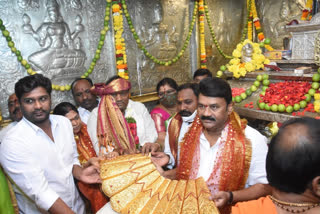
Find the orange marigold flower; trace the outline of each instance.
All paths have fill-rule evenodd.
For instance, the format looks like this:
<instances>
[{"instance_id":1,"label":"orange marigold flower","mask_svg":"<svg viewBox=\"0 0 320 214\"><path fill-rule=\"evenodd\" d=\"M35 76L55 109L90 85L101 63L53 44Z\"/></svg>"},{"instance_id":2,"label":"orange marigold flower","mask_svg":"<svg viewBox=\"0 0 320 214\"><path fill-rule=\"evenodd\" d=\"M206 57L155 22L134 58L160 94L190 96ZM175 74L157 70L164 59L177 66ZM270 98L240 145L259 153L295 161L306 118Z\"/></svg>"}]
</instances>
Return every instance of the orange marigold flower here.
<instances>
[{"instance_id":1,"label":"orange marigold flower","mask_svg":"<svg viewBox=\"0 0 320 214\"><path fill-rule=\"evenodd\" d=\"M123 69L127 68L127 64L123 64L121 65L117 65L118 70L119 69Z\"/></svg>"},{"instance_id":2,"label":"orange marigold flower","mask_svg":"<svg viewBox=\"0 0 320 214\"><path fill-rule=\"evenodd\" d=\"M261 41L265 38L263 33L259 33L258 35L258 39Z\"/></svg>"}]
</instances>

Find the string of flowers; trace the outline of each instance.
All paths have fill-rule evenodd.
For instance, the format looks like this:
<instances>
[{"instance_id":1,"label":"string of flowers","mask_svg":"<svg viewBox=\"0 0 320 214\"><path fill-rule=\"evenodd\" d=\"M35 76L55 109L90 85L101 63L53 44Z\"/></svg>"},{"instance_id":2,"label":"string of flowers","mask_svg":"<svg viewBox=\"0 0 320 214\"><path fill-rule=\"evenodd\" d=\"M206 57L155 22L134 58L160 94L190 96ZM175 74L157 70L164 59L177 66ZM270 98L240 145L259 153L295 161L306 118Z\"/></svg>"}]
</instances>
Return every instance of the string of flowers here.
<instances>
[{"instance_id":1,"label":"string of flowers","mask_svg":"<svg viewBox=\"0 0 320 214\"><path fill-rule=\"evenodd\" d=\"M312 18L311 11L312 13L313 0L307 0L306 6L305 7L302 12L301 20L305 21L306 20L310 20Z\"/></svg>"},{"instance_id":2,"label":"string of flowers","mask_svg":"<svg viewBox=\"0 0 320 214\"><path fill-rule=\"evenodd\" d=\"M126 49L125 44L125 40L122 35L123 33L123 21L122 10L120 0L113 0L112 3L112 13L113 17L114 35L115 40L116 58L116 66L118 71L118 75L123 78L125 79L129 79L127 61Z\"/></svg>"},{"instance_id":3,"label":"string of flowers","mask_svg":"<svg viewBox=\"0 0 320 214\"><path fill-rule=\"evenodd\" d=\"M81 76L83 78L88 77L93 71L97 61L100 59L100 55L102 47L103 47L106 33L109 29L109 19L111 3L111 0L106 0L107 2L105 13L104 24L104 28L101 30L100 35L100 39L94 56L88 70ZM0 29L2 32L2 34L6 39L8 46L11 50L12 53L16 55L17 59L20 63L26 70L29 75L33 75L37 73L31 68L31 66L26 59L24 59L20 51L15 47L15 43L12 40L12 36L11 38L10 33L6 28L3 23L3 21L0 17ZM65 85L60 85L52 84L52 89L55 90L66 91L71 89L71 87L69 84Z\"/></svg>"},{"instance_id":4,"label":"string of flowers","mask_svg":"<svg viewBox=\"0 0 320 214\"><path fill-rule=\"evenodd\" d=\"M178 61L184 53L186 49L188 46L192 33L195 24L197 13L198 7L198 3L196 0L195 2L192 19L189 26L189 29L187 37L184 42L181 50L175 57L170 60L166 61L163 61L158 59L149 52L141 42L141 40L138 35L132 23L131 17L127 9L126 0L121 0L122 8L128 24L131 31L139 49L142 50L144 54L156 64L168 66Z\"/></svg>"},{"instance_id":5,"label":"string of flowers","mask_svg":"<svg viewBox=\"0 0 320 214\"><path fill-rule=\"evenodd\" d=\"M261 26L260 20L258 16L256 7L255 0L253 0L251 7L253 22L258 38L258 39L261 43L261 47L264 47L269 51L275 50L271 47L270 43L270 39L269 38L265 39L265 38L262 27ZM250 0L246 0L248 1Z\"/></svg>"},{"instance_id":6,"label":"string of flowers","mask_svg":"<svg viewBox=\"0 0 320 214\"><path fill-rule=\"evenodd\" d=\"M252 7L251 5L251 9L249 9L249 4L248 6L248 11L250 11L249 13L249 17L247 25L248 27L247 26L248 30L247 37L250 41L253 41L253 14ZM252 5L254 5L254 1L253 3ZM248 0L247 2L249 3Z\"/></svg>"},{"instance_id":7,"label":"string of flowers","mask_svg":"<svg viewBox=\"0 0 320 214\"><path fill-rule=\"evenodd\" d=\"M203 0L199 0L199 9L198 13L199 21L199 30L200 42L200 68L207 68L206 63L206 57L205 40L205 35L204 22L205 17L204 2Z\"/></svg>"}]
</instances>

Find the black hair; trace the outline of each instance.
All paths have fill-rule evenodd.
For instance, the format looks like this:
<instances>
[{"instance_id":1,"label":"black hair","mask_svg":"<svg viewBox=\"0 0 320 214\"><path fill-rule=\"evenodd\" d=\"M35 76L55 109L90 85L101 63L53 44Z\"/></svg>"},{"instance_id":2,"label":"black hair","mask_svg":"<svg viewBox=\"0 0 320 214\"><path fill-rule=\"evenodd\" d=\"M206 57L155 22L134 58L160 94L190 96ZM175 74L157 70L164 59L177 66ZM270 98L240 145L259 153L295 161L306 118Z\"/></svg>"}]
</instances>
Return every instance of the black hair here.
<instances>
[{"instance_id":1,"label":"black hair","mask_svg":"<svg viewBox=\"0 0 320 214\"><path fill-rule=\"evenodd\" d=\"M185 89L191 89L196 97L200 96L199 95L199 84L193 83L187 83L180 85L178 88L177 92L178 92Z\"/></svg>"},{"instance_id":2,"label":"black hair","mask_svg":"<svg viewBox=\"0 0 320 214\"><path fill-rule=\"evenodd\" d=\"M107 80L106 85L110 84L111 82L117 79L120 79L121 77L117 75L115 75L113 76Z\"/></svg>"},{"instance_id":3,"label":"black hair","mask_svg":"<svg viewBox=\"0 0 320 214\"><path fill-rule=\"evenodd\" d=\"M206 69L197 69L194 74L193 77L194 80L197 76L202 76L207 75L207 77L211 77L212 79L212 72L211 74L210 70Z\"/></svg>"},{"instance_id":4,"label":"black hair","mask_svg":"<svg viewBox=\"0 0 320 214\"><path fill-rule=\"evenodd\" d=\"M78 81L83 80L87 80L90 85L93 86L93 82L92 79L88 78L89 77L83 78L79 77L75 79L71 84L71 90L73 94L74 91L73 90L74 86Z\"/></svg>"},{"instance_id":5,"label":"black hair","mask_svg":"<svg viewBox=\"0 0 320 214\"><path fill-rule=\"evenodd\" d=\"M156 87L157 94L158 92L159 94L159 90L161 86L168 85L172 88L176 90L178 89L178 85L177 85L176 81L171 78L167 78L167 77L159 81Z\"/></svg>"},{"instance_id":6,"label":"black hair","mask_svg":"<svg viewBox=\"0 0 320 214\"><path fill-rule=\"evenodd\" d=\"M79 113L76 107L72 104L68 102L63 102L59 103L55 108L54 107L53 114L57 115L61 115L64 116L72 110L76 112L77 113Z\"/></svg>"},{"instance_id":7,"label":"black hair","mask_svg":"<svg viewBox=\"0 0 320 214\"><path fill-rule=\"evenodd\" d=\"M232 99L232 93L231 88L228 82L220 78L212 77L214 78L206 78L199 82L199 90L202 95L210 97L217 97L224 98L227 104L227 105L231 103Z\"/></svg>"},{"instance_id":8,"label":"black hair","mask_svg":"<svg viewBox=\"0 0 320 214\"><path fill-rule=\"evenodd\" d=\"M272 138L267 156L266 163L267 178L270 185L283 192L301 194L306 190L316 176L320 176L320 121L312 118L296 118L288 121L283 124L276 136Z\"/></svg>"},{"instance_id":9,"label":"black hair","mask_svg":"<svg viewBox=\"0 0 320 214\"><path fill-rule=\"evenodd\" d=\"M23 95L23 94L31 92L33 90L38 87L43 87L51 97L52 85L52 84L49 78L46 77L41 74L37 74L28 76L22 78L16 82L15 87L15 91L16 95L20 102L20 100Z\"/></svg>"}]
</instances>

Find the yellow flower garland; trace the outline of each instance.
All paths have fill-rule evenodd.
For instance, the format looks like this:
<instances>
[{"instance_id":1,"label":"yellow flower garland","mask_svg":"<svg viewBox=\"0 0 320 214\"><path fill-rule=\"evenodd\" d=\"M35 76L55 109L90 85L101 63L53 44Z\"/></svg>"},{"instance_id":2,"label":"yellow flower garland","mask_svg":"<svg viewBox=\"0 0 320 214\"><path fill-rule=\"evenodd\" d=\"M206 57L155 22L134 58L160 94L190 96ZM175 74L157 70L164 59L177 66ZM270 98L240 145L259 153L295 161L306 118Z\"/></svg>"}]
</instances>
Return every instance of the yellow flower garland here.
<instances>
[{"instance_id":1,"label":"yellow flower garland","mask_svg":"<svg viewBox=\"0 0 320 214\"><path fill-rule=\"evenodd\" d=\"M243 42L238 44L236 49L234 50L232 54L234 58L230 60L228 65L227 66L228 70L234 74L232 75L236 78L244 77L245 76L247 72L252 72L256 70L262 69L264 68L264 64L269 64L270 60L266 58L265 57L262 53L262 52L258 43L254 43L248 39ZM248 43L252 44L253 50L252 60L249 62L242 63L241 60L242 55L241 53L243 46L247 44Z\"/></svg>"},{"instance_id":2,"label":"yellow flower garland","mask_svg":"<svg viewBox=\"0 0 320 214\"><path fill-rule=\"evenodd\" d=\"M120 4L120 0L112 5L113 20L115 44L116 58L116 66L118 71L118 75L123 78L125 79L129 79L127 63L127 57L126 53L125 40L122 36L123 32L123 19L122 12L123 14Z\"/></svg>"}]
</instances>

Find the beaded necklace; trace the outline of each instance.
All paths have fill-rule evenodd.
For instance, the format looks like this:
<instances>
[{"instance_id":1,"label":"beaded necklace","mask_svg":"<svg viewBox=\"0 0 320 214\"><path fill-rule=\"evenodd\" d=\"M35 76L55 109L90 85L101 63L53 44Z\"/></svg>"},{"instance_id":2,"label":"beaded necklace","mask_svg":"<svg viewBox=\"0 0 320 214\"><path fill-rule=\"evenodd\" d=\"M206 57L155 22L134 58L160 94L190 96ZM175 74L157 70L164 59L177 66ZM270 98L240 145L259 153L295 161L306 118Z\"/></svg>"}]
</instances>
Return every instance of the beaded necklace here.
<instances>
[{"instance_id":1,"label":"beaded necklace","mask_svg":"<svg viewBox=\"0 0 320 214\"><path fill-rule=\"evenodd\" d=\"M278 199L277 199L273 196L269 195L270 198L274 204L282 209L291 213L302 213L309 210L314 208L318 206L320 206L320 203L294 203L282 201ZM295 209L295 208L302 208L300 209ZM294 208L290 208L291 207L292 207Z\"/></svg>"}]
</instances>

